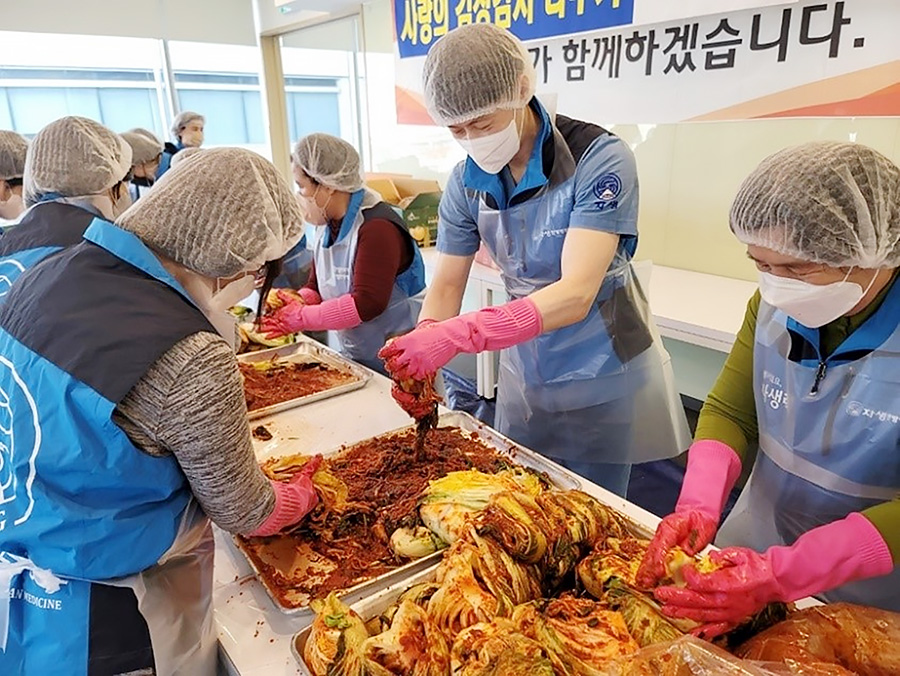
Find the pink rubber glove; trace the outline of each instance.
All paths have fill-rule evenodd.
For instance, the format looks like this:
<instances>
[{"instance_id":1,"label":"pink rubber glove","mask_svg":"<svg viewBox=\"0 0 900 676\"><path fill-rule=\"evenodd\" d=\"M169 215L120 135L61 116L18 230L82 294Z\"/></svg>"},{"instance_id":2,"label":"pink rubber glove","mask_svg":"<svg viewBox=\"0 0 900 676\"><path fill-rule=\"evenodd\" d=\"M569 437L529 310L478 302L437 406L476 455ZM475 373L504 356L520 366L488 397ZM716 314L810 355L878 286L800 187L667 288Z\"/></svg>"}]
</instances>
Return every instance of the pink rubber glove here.
<instances>
[{"instance_id":1,"label":"pink rubber glove","mask_svg":"<svg viewBox=\"0 0 900 676\"><path fill-rule=\"evenodd\" d=\"M270 480L275 496L275 505L272 512L259 527L247 535L255 537L262 537L274 535L286 527L297 523L317 505L318 497L311 479L321 464L323 458L318 454L308 461L304 467L286 482Z\"/></svg>"},{"instance_id":2,"label":"pink rubber glove","mask_svg":"<svg viewBox=\"0 0 900 676\"><path fill-rule=\"evenodd\" d=\"M693 443L689 451L687 468L679 498L673 513L665 517L660 524L637 573L637 582L644 588L653 588L666 574L665 562L668 552L677 546L692 556L705 548L714 538L725 503L741 472L741 461L735 451L725 444L715 440L701 440Z\"/></svg>"},{"instance_id":3,"label":"pink rubber glove","mask_svg":"<svg viewBox=\"0 0 900 676\"><path fill-rule=\"evenodd\" d=\"M303 287L296 292L306 305L316 305L322 302L322 299L319 293L314 289L307 287ZM288 303L291 297L286 293L283 299L280 290L277 295Z\"/></svg>"},{"instance_id":4,"label":"pink rubber glove","mask_svg":"<svg viewBox=\"0 0 900 676\"><path fill-rule=\"evenodd\" d=\"M363 323L358 313L355 301L351 294L345 294L336 298L313 305L297 302L288 303L272 314L264 317L261 322L261 330L265 333L267 338L275 338L288 334L302 331L335 330L342 330L356 327Z\"/></svg>"},{"instance_id":5,"label":"pink rubber glove","mask_svg":"<svg viewBox=\"0 0 900 676\"><path fill-rule=\"evenodd\" d=\"M891 572L894 566L891 553L883 537L871 522L859 513L852 513L844 519L815 528L802 535L792 546L774 546L762 554L746 548L734 547L711 553L710 559L728 566L713 573L701 574L690 564L682 568L687 588L661 587L655 590L655 597L664 604L662 613L674 618L687 618L706 624L693 632L708 638L733 628L773 601L792 602L811 595L825 592L852 581L885 575Z\"/></svg>"},{"instance_id":6,"label":"pink rubber glove","mask_svg":"<svg viewBox=\"0 0 900 676\"><path fill-rule=\"evenodd\" d=\"M534 302L526 297L501 306L491 307L420 327L387 343L378 354L385 361L387 369L396 380L421 379L433 375L458 354L503 349L536 338L542 331L542 318Z\"/></svg>"},{"instance_id":7,"label":"pink rubber glove","mask_svg":"<svg viewBox=\"0 0 900 676\"><path fill-rule=\"evenodd\" d=\"M397 404L414 419L418 420L428 414L433 407L432 403L402 389L397 381L394 381L392 385L391 394ZM427 318L418 322L415 328L420 329L438 323L433 319Z\"/></svg>"}]
</instances>

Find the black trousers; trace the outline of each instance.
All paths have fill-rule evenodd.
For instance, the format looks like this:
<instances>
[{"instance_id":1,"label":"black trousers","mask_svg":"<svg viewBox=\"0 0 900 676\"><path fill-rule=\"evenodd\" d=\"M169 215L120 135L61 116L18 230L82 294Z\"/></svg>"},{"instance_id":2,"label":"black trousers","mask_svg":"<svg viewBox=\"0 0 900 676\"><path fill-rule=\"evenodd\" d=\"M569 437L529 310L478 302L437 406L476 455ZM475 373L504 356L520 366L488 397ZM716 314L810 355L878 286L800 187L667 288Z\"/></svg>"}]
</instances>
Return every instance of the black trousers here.
<instances>
[{"instance_id":1,"label":"black trousers","mask_svg":"<svg viewBox=\"0 0 900 676\"><path fill-rule=\"evenodd\" d=\"M92 584L90 600L88 676L113 676L141 670L154 669L153 651L148 626L138 608L137 599L132 589Z\"/></svg>"}]
</instances>

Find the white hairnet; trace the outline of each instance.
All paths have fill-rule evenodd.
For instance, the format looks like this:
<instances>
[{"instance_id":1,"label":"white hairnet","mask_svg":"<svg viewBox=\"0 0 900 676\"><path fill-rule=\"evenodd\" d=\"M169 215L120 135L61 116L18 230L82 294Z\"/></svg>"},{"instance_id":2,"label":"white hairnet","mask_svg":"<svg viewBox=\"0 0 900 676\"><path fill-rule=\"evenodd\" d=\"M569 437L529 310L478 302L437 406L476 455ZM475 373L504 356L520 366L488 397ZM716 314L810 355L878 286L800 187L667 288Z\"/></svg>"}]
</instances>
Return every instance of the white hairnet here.
<instances>
[{"instance_id":1,"label":"white hairnet","mask_svg":"<svg viewBox=\"0 0 900 676\"><path fill-rule=\"evenodd\" d=\"M303 235L303 214L290 186L269 161L250 151L237 148L216 148L198 153L189 161L171 169L158 181L154 189L128 209L117 221L118 225L140 237L147 245L189 269L211 278L233 276L245 271L255 271L268 261L280 259Z\"/></svg>"},{"instance_id":2,"label":"white hairnet","mask_svg":"<svg viewBox=\"0 0 900 676\"><path fill-rule=\"evenodd\" d=\"M741 242L767 248L789 256L834 267L857 266L867 268L900 267L900 169L886 157L866 146L844 142L813 142L783 150L765 159L743 183L732 205L730 217L731 228Z\"/></svg>"},{"instance_id":3,"label":"white hairnet","mask_svg":"<svg viewBox=\"0 0 900 676\"><path fill-rule=\"evenodd\" d=\"M292 161L318 183L331 188L351 193L363 188L364 182L361 170L359 154L351 144L337 137L322 133L314 133L302 138L296 143L292 153Z\"/></svg>"},{"instance_id":4,"label":"white hairnet","mask_svg":"<svg viewBox=\"0 0 900 676\"><path fill-rule=\"evenodd\" d=\"M23 177L28 141L22 136L14 131L0 130L0 180L19 179Z\"/></svg>"},{"instance_id":5,"label":"white hairnet","mask_svg":"<svg viewBox=\"0 0 900 676\"><path fill-rule=\"evenodd\" d=\"M193 121L198 120L205 124L205 117L198 113L190 111L183 111L174 118L171 128L171 132L176 139L180 138L181 134L185 127Z\"/></svg>"},{"instance_id":6,"label":"white hairnet","mask_svg":"<svg viewBox=\"0 0 900 676\"><path fill-rule=\"evenodd\" d=\"M435 43L429 51L424 65L423 76L425 99L429 114L438 125L445 126L461 124L501 109L516 109L524 107L535 94L536 74L530 54L521 42L508 31L490 24L470 24L456 28Z\"/></svg>"},{"instance_id":7,"label":"white hairnet","mask_svg":"<svg viewBox=\"0 0 900 676\"><path fill-rule=\"evenodd\" d=\"M145 129L139 128L135 128L121 134L122 138L128 143L132 150L132 165L134 166L152 161L162 154L165 145L151 132Z\"/></svg>"},{"instance_id":8,"label":"white hairnet","mask_svg":"<svg viewBox=\"0 0 900 676\"><path fill-rule=\"evenodd\" d=\"M123 138L99 123L87 118L69 116L58 119L41 129L31 142L24 171L24 198L27 205L35 204L44 194L55 193L67 197L75 197L101 194L125 178L131 168L132 150Z\"/></svg>"},{"instance_id":9,"label":"white hairnet","mask_svg":"<svg viewBox=\"0 0 900 676\"><path fill-rule=\"evenodd\" d=\"M174 168L192 156L205 150L199 147L187 147L182 149L172 156L170 163L170 169Z\"/></svg>"}]
</instances>

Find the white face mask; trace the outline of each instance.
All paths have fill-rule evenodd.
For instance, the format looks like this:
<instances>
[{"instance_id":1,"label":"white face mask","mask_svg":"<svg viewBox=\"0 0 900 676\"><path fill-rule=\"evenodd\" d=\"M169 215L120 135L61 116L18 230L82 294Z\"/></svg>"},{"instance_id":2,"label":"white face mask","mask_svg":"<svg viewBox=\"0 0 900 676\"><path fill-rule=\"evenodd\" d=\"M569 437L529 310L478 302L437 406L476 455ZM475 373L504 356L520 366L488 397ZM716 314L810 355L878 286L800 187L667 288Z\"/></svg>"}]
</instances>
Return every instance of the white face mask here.
<instances>
[{"instance_id":1,"label":"white face mask","mask_svg":"<svg viewBox=\"0 0 900 676\"><path fill-rule=\"evenodd\" d=\"M502 130L489 135L473 138L458 139L459 143L475 163L485 172L491 174L498 174L514 158L520 147L520 136L515 116L508 126Z\"/></svg>"},{"instance_id":2,"label":"white face mask","mask_svg":"<svg viewBox=\"0 0 900 676\"><path fill-rule=\"evenodd\" d=\"M801 324L809 328L819 328L850 312L862 299L871 288L877 276L877 271L867 288L863 289L858 283L846 281L850 273L841 281L823 285L817 285L795 279L776 276L765 272L761 272L759 282L760 291L764 301L781 310Z\"/></svg>"},{"instance_id":3,"label":"white face mask","mask_svg":"<svg viewBox=\"0 0 900 676\"><path fill-rule=\"evenodd\" d=\"M320 186L317 186L313 196L308 198L300 194L299 197L306 214L305 220L311 224L317 226L325 226L328 222L327 211L327 207L330 201L331 196L327 199L325 205L320 207L315 200Z\"/></svg>"},{"instance_id":4,"label":"white face mask","mask_svg":"<svg viewBox=\"0 0 900 676\"><path fill-rule=\"evenodd\" d=\"M252 294L255 287L255 280L254 276L248 274L237 280L232 281L219 288L219 280L216 281L216 290L213 294L210 301L210 309L214 312L222 311L226 312L232 307Z\"/></svg>"},{"instance_id":5,"label":"white face mask","mask_svg":"<svg viewBox=\"0 0 900 676\"><path fill-rule=\"evenodd\" d=\"M4 202L0 201L0 219L9 220L11 221L17 219L25 210L24 202L22 196L16 193L12 193L9 199Z\"/></svg>"},{"instance_id":6,"label":"white face mask","mask_svg":"<svg viewBox=\"0 0 900 676\"><path fill-rule=\"evenodd\" d=\"M219 334L228 342L232 349L236 349L236 335L237 319L228 310L249 296L254 290L254 276L246 275L239 279L228 283L219 290L219 280L216 280L216 291L212 294L206 314L207 318Z\"/></svg>"}]
</instances>

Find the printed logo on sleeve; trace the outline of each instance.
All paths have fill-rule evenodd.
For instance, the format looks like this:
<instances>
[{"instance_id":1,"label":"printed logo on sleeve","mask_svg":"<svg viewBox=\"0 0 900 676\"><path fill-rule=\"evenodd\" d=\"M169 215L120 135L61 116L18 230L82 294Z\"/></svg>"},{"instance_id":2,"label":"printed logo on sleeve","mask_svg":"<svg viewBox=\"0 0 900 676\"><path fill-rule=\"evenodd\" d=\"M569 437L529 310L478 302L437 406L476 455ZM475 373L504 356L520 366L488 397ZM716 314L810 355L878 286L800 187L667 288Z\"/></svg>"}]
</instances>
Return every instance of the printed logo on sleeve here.
<instances>
[{"instance_id":1,"label":"printed logo on sleeve","mask_svg":"<svg viewBox=\"0 0 900 676\"><path fill-rule=\"evenodd\" d=\"M620 177L615 173L607 173L600 177L594 185L593 192L597 200L595 205L598 210L615 210L618 206L618 198L622 190L622 183Z\"/></svg>"}]
</instances>

